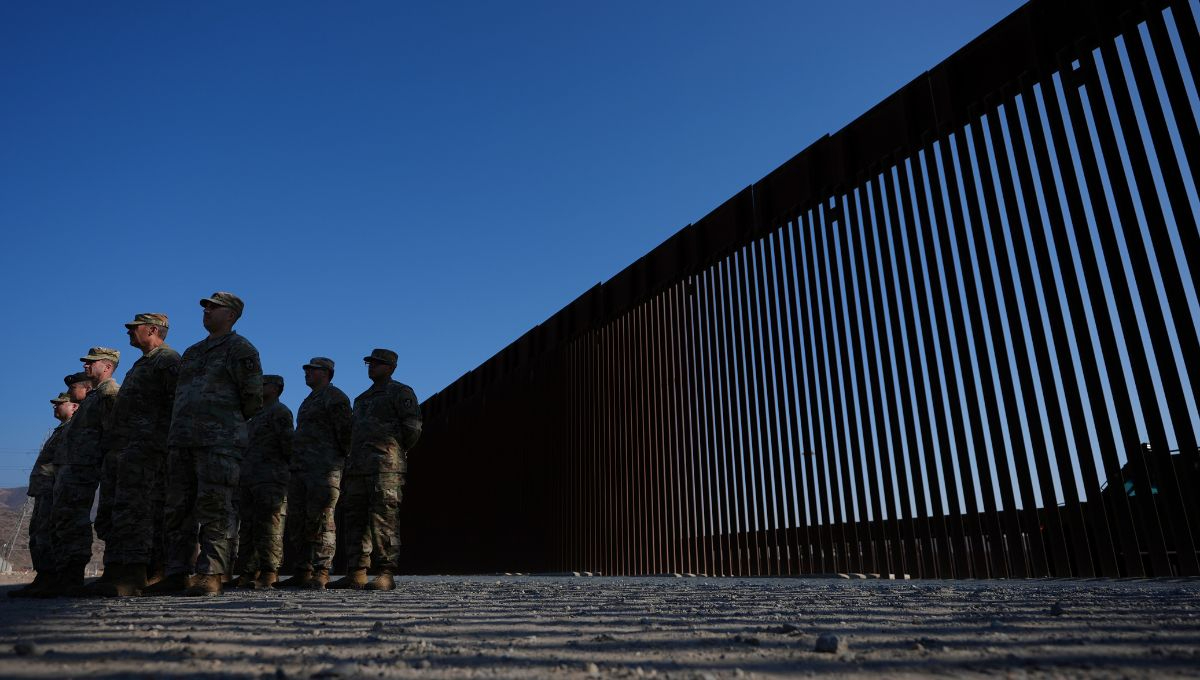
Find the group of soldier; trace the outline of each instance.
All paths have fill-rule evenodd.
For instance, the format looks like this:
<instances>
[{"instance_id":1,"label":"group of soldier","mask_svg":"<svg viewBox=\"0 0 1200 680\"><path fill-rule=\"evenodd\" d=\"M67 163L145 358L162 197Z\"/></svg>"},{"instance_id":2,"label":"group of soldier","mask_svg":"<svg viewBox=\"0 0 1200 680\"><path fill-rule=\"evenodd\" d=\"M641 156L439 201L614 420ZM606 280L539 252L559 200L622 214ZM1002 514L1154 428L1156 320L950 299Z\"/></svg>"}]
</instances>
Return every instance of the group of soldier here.
<instances>
[{"instance_id":1,"label":"group of soldier","mask_svg":"<svg viewBox=\"0 0 1200 680\"><path fill-rule=\"evenodd\" d=\"M67 390L51 400L59 425L45 442L31 474L28 494L35 500L28 541L37 578L11 596L26 597L167 595L217 595L228 587L393 589L399 554L398 521L408 453L421 434L421 411L413 389L392 379L398 354L377 348L364 358L372 385L352 402L333 384L335 361L318 356L302 367L310 393L301 404L294 427L291 410L278 399L285 388L282 375L263 375L258 349L232 329L243 313L244 301L227 291L200 300L207 337L180 354L165 343L170 323L164 314L144 313L125 324L131 345L143 353L118 386L113 377L121 352L96 346L81 358L84 371L65 377ZM86 585L83 572L92 555L93 531L104 543L104 573ZM329 575L338 531L346 548L346 576L331 583ZM282 566L285 540L297 563ZM283 566L291 566L292 578L275 583ZM340 507L341 523L335 527L334 506Z\"/></svg>"}]
</instances>

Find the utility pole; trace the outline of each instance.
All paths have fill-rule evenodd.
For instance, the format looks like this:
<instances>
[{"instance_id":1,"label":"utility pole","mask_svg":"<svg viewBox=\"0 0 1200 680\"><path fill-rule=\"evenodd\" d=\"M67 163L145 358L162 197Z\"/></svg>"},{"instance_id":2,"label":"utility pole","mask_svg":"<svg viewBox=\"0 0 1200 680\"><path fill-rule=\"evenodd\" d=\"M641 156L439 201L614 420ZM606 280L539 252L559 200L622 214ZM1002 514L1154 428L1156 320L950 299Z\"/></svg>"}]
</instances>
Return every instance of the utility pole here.
<instances>
[{"instance_id":1,"label":"utility pole","mask_svg":"<svg viewBox=\"0 0 1200 680\"><path fill-rule=\"evenodd\" d=\"M33 497L26 497L24 504L22 506L21 514L14 530L14 534L8 543L3 557L5 561L11 564L11 555L17 543L23 526L27 518L31 513L34 500Z\"/></svg>"}]
</instances>

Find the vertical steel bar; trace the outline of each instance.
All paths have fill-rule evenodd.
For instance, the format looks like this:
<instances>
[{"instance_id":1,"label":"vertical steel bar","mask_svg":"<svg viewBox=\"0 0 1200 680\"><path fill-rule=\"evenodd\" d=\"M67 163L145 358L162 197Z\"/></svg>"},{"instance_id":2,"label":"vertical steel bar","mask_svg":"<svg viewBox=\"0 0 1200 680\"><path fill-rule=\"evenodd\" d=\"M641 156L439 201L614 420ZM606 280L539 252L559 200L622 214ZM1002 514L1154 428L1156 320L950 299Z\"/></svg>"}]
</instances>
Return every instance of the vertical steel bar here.
<instances>
[{"instance_id":1,"label":"vertical steel bar","mask_svg":"<svg viewBox=\"0 0 1200 680\"><path fill-rule=\"evenodd\" d=\"M738 367L734 325L736 320L733 308L735 282L734 256L730 255L723 263L721 281L721 292L723 355L725 378L725 400L728 416L725 422L729 425L727 439L726 478L731 514L728 529L731 538L730 555L730 574L740 576L747 574L749 548L745 517L744 491L742 486L741 443L744 418L740 417L742 384Z\"/></svg>"},{"instance_id":2,"label":"vertical steel bar","mask_svg":"<svg viewBox=\"0 0 1200 680\"><path fill-rule=\"evenodd\" d=\"M758 383L760 440L765 442L760 447L761 476L759 485L763 492L763 523L761 530L765 539L766 550L763 573L767 575L780 575L783 562L781 555L784 551L783 512L780 507L781 495L781 473L777 463L781 456L776 408L777 363L771 348L777 336L775 321L768 312L773 298L773 287L768 285L769 269L768 236L752 242L752 247L756 305L757 363L760 369Z\"/></svg>"},{"instance_id":3,"label":"vertical steel bar","mask_svg":"<svg viewBox=\"0 0 1200 680\"><path fill-rule=\"evenodd\" d=\"M802 458L803 448L800 435L801 399L798 388L799 360L800 345L803 341L798 324L795 281L796 267L793 254L792 241L794 226L794 220L780 228L777 235L781 253L776 259L776 277L780 287L779 303L783 310L780 317L785 320L787 328L783 356L786 394L782 411L787 418L789 442L790 483L787 488L792 507L793 535L794 540L789 555L789 574L804 573L806 549L810 542L808 535L807 516L804 505L804 486L802 478L803 463Z\"/></svg>"}]
</instances>

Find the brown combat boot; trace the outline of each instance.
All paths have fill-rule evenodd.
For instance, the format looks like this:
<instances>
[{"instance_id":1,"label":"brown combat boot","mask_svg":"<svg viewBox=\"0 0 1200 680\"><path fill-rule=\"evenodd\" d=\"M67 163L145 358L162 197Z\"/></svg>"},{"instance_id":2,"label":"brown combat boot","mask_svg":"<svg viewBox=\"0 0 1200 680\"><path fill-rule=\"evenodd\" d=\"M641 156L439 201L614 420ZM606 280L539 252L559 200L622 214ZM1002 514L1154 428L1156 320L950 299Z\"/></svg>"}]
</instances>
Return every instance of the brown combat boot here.
<instances>
[{"instance_id":1,"label":"brown combat boot","mask_svg":"<svg viewBox=\"0 0 1200 680\"><path fill-rule=\"evenodd\" d=\"M160 563L156 564L152 564L147 567L147 573L146 584L147 586L156 584L165 577L165 571L164 566Z\"/></svg>"},{"instance_id":2,"label":"brown combat boot","mask_svg":"<svg viewBox=\"0 0 1200 680\"><path fill-rule=\"evenodd\" d=\"M101 577L90 583L71 590L68 594L69 597L109 597L116 596L115 590L110 585L125 578L128 567L123 564L106 564L104 572Z\"/></svg>"},{"instance_id":3,"label":"brown combat boot","mask_svg":"<svg viewBox=\"0 0 1200 680\"><path fill-rule=\"evenodd\" d=\"M108 597L127 597L140 595L142 590L146 585L146 564L134 564L132 565L120 565L120 568L107 583L94 583L86 587L91 596Z\"/></svg>"},{"instance_id":4,"label":"brown combat boot","mask_svg":"<svg viewBox=\"0 0 1200 680\"><path fill-rule=\"evenodd\" d=\"M155 583L147 587L142 590L142 595L148 596L171 595L184 591L188 586L188 576L185 574L174 574L165 576Z\"/></svg>"},{"instance_id":5,"label":"brown combat boot","mask_svg":"<svg viewBox=\"0 0 1200 680\"><path fill-rule=\"evenodd\" d=\"M367 568L351 568L344 577L334 582L326 584L328 589L352 589L359 590L364 588L367 584Z\"/></svg>"},{"instance_id":6,"label":"brown combat boot","mask_svg":"<svg viewBox=\"0 0 1200 680\"><path fill-rule=\"evenodd\" d=\"M16 590L8 592L8 597L15 598L32 597L32 594L44 588L53 578L54 572L36 572L35 579L31 582Z\"/></svg>"},{"instance_id":7,"label":"brown combat boot","mask_svg":"<svg viewBox=\"0 0 1200 680\"><path fill-rule=\"evenodd\" d=\"M382 568L376 578L364 587L365 590L378 591L388 591L396 589L391 569Z\"/></svg>"},{"instance_id":8,"label":"brown combat boot","mask_svg":"<svg viewBox=\"0 0 1200 680\"><path fill-rule=\"evenodd\" d=\"M52 598L65 596L70 592L82 586L84 582L84 572L87 562L76 562L69 565L55 574L55 578L44 587L30 596L40 598Z\"/></svg>"},{"instance_id":9,"label":"brown combat boot","mask_svg":"<svg viewBox=\"0 0 1200 680\"><path fill-rule=\"evenodd\" d=\"M238 577L235 581L227 585L228 588L253 588L260 572L255 571L253 572L245 572Z\"/></svg>"},{"instance_id":10,"label":"brown combat boot","mask_svg":"<svg viewBox=\"0 0 1200 680\"><path fill-rule=\"evenodd\" d=\"M318 590L325 589L328 583L329 579L328 569L322 569L320 568L313 571L309 580L299 587L306 589Z\"/></svg>"},{"instance_id":11,"label":"brown combat boot","mask_svg":"<svg viewBox=\"0 0 1200 680\"><path fill-rule=\"evenodd\" d=\"M261 571L257 576L253 583L253 590L274 590L273 586L276 582L277 578L277 573L273 571Z\"/></svg>"},{"instance_id":12,"label":"brown combat boot","mask_svg":"<svg viewBox=\"0 0 1200 680\"><path fill-rule=\"evenodd\" d=\"M309 587L309 583L313 576L313 571L309 569L299 569L289 578L277 583L274 587L281 588L287 588L298 587L302 588Z\"/></svg>"},{"instance_id":13,"label":"brown combat boot","mask_svg":"<svg viewBox=\"0 0 1200 680\"><path fill-rule=\"evenodd\" d=\"M193 580L193 585L179 592L178 595L189 597L210 596L222 595L223 591L223 579L221 574L197 574Z\"/></svg>"}]
</instances>

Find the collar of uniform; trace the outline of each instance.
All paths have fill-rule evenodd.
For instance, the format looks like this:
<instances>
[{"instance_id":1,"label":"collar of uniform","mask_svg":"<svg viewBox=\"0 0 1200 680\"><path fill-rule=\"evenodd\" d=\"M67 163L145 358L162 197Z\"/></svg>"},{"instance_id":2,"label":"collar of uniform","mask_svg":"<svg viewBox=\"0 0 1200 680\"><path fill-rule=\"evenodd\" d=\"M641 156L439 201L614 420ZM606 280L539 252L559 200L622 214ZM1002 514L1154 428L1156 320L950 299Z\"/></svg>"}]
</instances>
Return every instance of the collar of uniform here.
<instances>
[{"instance_id":1,"label":"collar of uniform","mask_svg":"<svg viewBox=\"0 0 1200 680\"><path fill-rule=\"evenodd\" d=\"M232 331L216 338L206 338L204 342L208 343L205 347L205 351L208 351L223 344L231 338L236 335L236 331Z\"/></svg>"},{"instance_id":2,"label":"collar of uniform","mask_svg":"<svg viewBox=\"0 0 1200 680\"><path fill-rule=\"evenodd\" d=\"M143 358L151 358L155 356L165 350L170 348L166 343L162 344L143 355Z\"/></svg>"}]
</instances>

